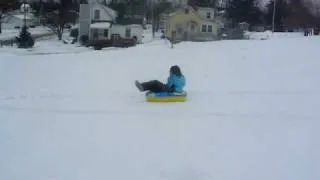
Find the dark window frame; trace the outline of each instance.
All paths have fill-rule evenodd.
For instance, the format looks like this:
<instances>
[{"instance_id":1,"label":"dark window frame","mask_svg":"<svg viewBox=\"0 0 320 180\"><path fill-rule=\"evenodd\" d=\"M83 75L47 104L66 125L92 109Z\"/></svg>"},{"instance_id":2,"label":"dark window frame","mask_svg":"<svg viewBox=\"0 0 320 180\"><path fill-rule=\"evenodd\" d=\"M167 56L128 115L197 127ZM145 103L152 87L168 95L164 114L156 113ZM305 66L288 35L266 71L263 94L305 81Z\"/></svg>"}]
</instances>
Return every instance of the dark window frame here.
<instances>
[{"instance_id":1,"label":"dark window frame","mask_svg":"<svg viewBox=\"0 0 320 180\"><path fill-rule=\"evenodd\" d=\"M208 25L207 28L207 32L213 32L213 26L212 25Z\"/></svg>"},{"instance_id":2,"label":"dark window frame","mask_svg":"<svg viewBox=\"0 0 320 180\"><path fill-rule=\"evenodd\" d=\"M207 32L207 25L203 24L201 27L201 32Z\"/></svg>"}]
</instances>

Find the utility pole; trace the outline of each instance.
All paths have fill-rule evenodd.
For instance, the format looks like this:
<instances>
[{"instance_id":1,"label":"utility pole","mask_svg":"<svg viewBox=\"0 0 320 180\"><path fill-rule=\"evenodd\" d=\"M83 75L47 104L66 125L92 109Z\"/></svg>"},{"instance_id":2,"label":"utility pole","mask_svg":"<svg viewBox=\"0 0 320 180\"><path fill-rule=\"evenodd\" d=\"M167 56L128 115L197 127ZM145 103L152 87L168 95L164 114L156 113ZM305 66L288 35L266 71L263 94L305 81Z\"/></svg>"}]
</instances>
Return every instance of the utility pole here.
<instances>
[{"instance_id":1,"label":"utility pole","mask_svg":"<svg viewBox=\"0 0 320 180\"><path fill-rule=\"evenodd\" d=\"M272 31L274 34L275 28L275 19L276 5L276 0L272 0L274 1L273 13L272 22Z\"/></svg>"},{"instance_id":2,"label":"utility pole","mask_svg":"<svg viewBox=\"0 0 320 180\"><path fill-rule=\"evenodd\" d=\"M26 0L24 0L23 8L24 10L24 26L26 27L27 26L26 19Z\"/></svg>"},{"instance_id":3,"label":"utility pole","mask_svg":"<svg viewBox=\"0 0 320 180\"><path fill-rule=\"evenodd\" d=\"M154 15L154 5L153 0L151 0L151 11L152 25L152 31L153 39L155 36L155 30Z\"/></svg>"},{"instance_id":4,"label":"utility pole","mask_svg":"<svg viewBox=\"0 0 320 180\"><path fill-rule=\"evenodd\" d=\"M44 25L43 22L43 4L42 0L39 1L40 5L39 16L39 24Z\"/></svg>"}]
</instances>

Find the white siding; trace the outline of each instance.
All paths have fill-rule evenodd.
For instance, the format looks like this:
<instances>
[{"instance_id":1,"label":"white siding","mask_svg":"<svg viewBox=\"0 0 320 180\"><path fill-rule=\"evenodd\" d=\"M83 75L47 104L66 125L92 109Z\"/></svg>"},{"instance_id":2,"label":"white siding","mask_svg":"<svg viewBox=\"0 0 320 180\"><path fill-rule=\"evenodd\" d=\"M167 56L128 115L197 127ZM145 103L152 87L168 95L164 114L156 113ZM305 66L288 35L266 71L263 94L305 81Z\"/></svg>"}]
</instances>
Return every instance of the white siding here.
<instances>
[{"instance_id":1,"label":"white siding","mask_svg":"<svg viewBox=\"0 0 320 180\"><path fill-rule=\"evenodd\" d=\"M109 15L103 7L100 6L102 5L97 4L93 4L91 8L91 20L97 20L94 18L94 14L96 10L99 10L100 12L100 20L107 21L112 21L114 20L112 16Z\"/></svg>"},{"instance_id":2,"label":"white siding","mask_svg":"<svg viewBox=\"0 0 320 180\"><path fill-rule=\"evenodd\" d=\"M111 28L111 34L118 34L123 38L131 38L136 37L138 42L141 43L142 41L142 37L143 29L141 25L117 25L113 24ZM126 30L129 29L130 29L130 37L126 37Z\"/></svg>"},{"instance_id":3,"label":"white siding","mask_svg":"<svg viewBox=\"0 0 320 180\"><path fill-rule=\"evenodd\" d=\"M99 29L91 28L90 30L89 39L92 40L106 40L110 39L110 29L103 29L97 28Z\"/></svg>"},{"instance_id":4,"label":"white siding","mask_svg":"<svg viewBox=\"0 0 320 180\"><path fill-rule=\"evenodd\" d=\"M203 19L208 20L214 20L214 9L210 8L199 8L198 11L198 13ZM208 16L209 14L209 18Z\"/></svg>"}]
</instances>

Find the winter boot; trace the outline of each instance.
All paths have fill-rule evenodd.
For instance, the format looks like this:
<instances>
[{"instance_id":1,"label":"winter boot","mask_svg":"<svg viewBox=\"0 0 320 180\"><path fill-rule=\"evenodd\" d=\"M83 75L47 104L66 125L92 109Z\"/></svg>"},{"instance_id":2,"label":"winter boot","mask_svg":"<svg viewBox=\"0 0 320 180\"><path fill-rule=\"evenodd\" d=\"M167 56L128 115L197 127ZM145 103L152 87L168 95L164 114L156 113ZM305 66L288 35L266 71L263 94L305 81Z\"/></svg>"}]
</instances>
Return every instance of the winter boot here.
<instances>
[{"instance_id":1,"label":"winter boot","mask_svg":"<svg viewBox=\"0 0 320 180\"><path fill-rule=\"evenodd\" d=\"M140 84L136 79L135 83L136 87L140 90L138 91L142 91L140 92L144 91L144 89L142 85L141 86L141 82Z\"/></svg>"}]
</instances>

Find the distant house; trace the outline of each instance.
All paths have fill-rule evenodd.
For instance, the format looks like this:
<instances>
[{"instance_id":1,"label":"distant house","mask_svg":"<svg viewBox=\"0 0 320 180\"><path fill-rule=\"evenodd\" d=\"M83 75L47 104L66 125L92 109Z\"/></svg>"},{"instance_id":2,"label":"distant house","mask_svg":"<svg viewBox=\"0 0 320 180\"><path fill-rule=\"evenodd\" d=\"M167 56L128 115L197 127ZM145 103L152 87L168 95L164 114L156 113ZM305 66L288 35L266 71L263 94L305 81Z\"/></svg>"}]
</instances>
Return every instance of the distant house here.
<instances>
[{"instance_id":1,"label":"distant house","mask_svg":"<svg viewBox=\"0 0 320 180\"><path fill-rule=\"evenodd\" d=\"M166 36L174 41L208 41L215 40L219 39L219 30L222 25L215 19L214 14L214 10L209 8L196 8L199 10L196 10L190 6L186 6L179 9L175 12L170 15L167 24L166 32Z\"/></svg>"},{"instance_id":2,"label":"distant house","mask_svg":"<svg viewBox=\"0 0 320 180\"><path fill-rule=\"evenodd\" d=\"M12 28L19 28L23 27L24 23L24 19L26 19L26 23L27 27L34 26L38 25L38 21L37 20L32 14L28 14L25 16L22 14L12 14L14 15L9 15L6 19L6 27L11 29Z\"/></svg>"},{"instance_id":3,"label":"distant house","mask_svg":"<svg viewBox=\"0 0 320 180\"><path fill-rule=\"evenodd\" d=\"M118 14L117 12L105 5L96 1L91 1L87 2L82 0L80 6L79 21L79 33L80 41L82 36L87 36L90 44L97 44L105 43L108 41L112 41L113 35L117 35L117 38L128 39L133 39L137 42L142 42L142 32L135 26L131 24L121 25L116 22ZM140 26L141 31L143 26Z\"/></svg>"},{"instance_id":4,"label":"distant house","mask_svg":"<svg viewBox=\"0 0 320 180\"><path fill-rule=\"evenodd\" d=\"M20 10L19 8L20 13L24 13L24 12L28 13L32 13L33 10L29 4L25 3L23 3L22 5L21 3Z\"/></svg>"},{"instance_id":5,"label":"distant house","mask_svg":"<svg viewBox=\"0 0 320 180\"><path fill-rule=\"evenodd\" d=\"M97 2L88 2L82 1L80 5L79 24L79 35L80 37L85 35L88 36L89 40L94 39L104 39L108 33L105 32L109 31L111 23L115 22L117 16L117 12Z\"/></svg>"},{"instance_id":6,"label":"distant house","mask_svg":"<svg viewBox=\"0 0 320 180\"><path fill-rule=\"evenodd\" d=\"M10 29L15 28L21 28L24 24L24 19L26 22L27 27L39 25L39 20L32 14L33 10L29 4L22 4L19 9L20 10L13 11L9 13L8 13L3 22L5 23L4 28Z\"/></svg>"}]
</instances>

